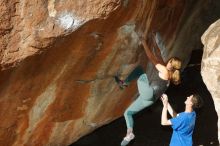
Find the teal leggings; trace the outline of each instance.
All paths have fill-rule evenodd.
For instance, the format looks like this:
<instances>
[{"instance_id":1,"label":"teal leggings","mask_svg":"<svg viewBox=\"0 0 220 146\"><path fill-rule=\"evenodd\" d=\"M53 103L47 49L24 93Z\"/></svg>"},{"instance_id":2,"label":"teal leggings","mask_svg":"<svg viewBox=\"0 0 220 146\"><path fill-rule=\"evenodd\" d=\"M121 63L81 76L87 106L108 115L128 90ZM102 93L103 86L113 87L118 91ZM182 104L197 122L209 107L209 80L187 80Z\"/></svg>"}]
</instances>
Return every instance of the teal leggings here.
<instances>
[{"instance_id":1,"label":"teal leggings","mask_svg":"<svg viewBox=\"0 0 220 146\"><path fill-rule=\"evenodd\" d=\"M124 81L127 85L128 84L133 80L138 79L141 75L145 73L142 67L141 66L137 66L127 77Z\"/></svg>"},{"instance_id":2,"label":"teal leggings","mask_svg":"<svg viewBox=\"0 0 220 146\"><path fill-rule=\"evenodd\" d=\"M127 128L133 128L133 123L134 123L133 119L133 115L147 107L148 107L154 103L153 93L153 89L149 84L148 78L146 74L145 73L140 75L137 81L137 83L139 94L138 98L127 108L124 114L124 115L126 122ZM129 77L134 77L135 77L135 73L136 71L137 75L141 73L138 72L141 71L139 67L130 74L134 73L133 74L133 75ZM131 78L128 79L124 81L128 81L126 82L127 84L129 80L130 82L131 80Z\"/></svg>"}]
</instances>

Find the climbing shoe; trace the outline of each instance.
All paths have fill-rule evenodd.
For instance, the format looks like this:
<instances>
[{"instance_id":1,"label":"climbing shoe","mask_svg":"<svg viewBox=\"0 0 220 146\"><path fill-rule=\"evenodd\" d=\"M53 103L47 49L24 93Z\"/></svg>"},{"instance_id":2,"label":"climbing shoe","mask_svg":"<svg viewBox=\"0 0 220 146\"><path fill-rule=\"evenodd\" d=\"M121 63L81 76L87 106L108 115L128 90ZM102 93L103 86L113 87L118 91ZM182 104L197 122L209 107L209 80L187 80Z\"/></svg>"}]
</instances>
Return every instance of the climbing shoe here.
<instances>
[{"instance_id":1,"label":"climbing shoe","mask_svg":"<svg viewBox=\"0 0 220 146\"><path fill-rule=\"evenodd\" d=\"M131 134L126 135L126 138L125 136L121 143L121 146L127 146L130 142L132 140L136 137L135 136L133 133L129 133Z\"/></svg>"},{"instance_id":2,"label":"climbing shoe","mask_svg":"<svg viewBox=\"0 0 220 146\"><path fill-rule=\"evenodd\" d=\"M125 87L129 86L122 80L120 80L118 76L114 76L114 78L116 82L119 86L122 91Z\"/></svg>"}]
</instances>

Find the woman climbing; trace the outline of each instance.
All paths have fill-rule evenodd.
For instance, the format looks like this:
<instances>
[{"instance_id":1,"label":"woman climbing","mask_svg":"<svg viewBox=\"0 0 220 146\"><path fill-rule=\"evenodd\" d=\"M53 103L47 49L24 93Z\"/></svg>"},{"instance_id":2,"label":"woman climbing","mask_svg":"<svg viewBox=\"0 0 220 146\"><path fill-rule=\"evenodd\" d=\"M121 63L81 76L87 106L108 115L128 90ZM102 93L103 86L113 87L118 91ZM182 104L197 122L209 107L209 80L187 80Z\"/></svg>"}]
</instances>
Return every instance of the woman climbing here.
<instances>
[{"instance_id":1,"label":"woman climbing","mask_svg":"<svg viewBox=\"0 0 220 146\"><path fill-rule=\"evenodd\" d=\"M149 81L147 75L140 66L136 67L128 76L124 81L119 79L116 75L115 80L121 88L127 87L129 83L133 80L138 78L137 83L139 94L138 98L127 108L124 114L125 119L127 128L127 133L122 142L121 141L121 146L126 146L135 136L133 132L133 118L132 116L138 112L151 105L162 95L164 91L160 91L158 87L159 86L168 86L170 81L176 85L180 83L180 73L179 69L181 68L181 62L178 58L174 57L173 57L167 61L166 66L164 62L162 59L161 54L157 57L152 53L148 45L145 40L145 39L141 37L141 42L149 59L154 65L156 69L158 72L158 78L156 84L152 85L152 83L150 86ZM161 52L156 42L155 37L153 34L153 39L152 41L153 45L157 50L157 52Z\"/></svg>"}]
</instances>

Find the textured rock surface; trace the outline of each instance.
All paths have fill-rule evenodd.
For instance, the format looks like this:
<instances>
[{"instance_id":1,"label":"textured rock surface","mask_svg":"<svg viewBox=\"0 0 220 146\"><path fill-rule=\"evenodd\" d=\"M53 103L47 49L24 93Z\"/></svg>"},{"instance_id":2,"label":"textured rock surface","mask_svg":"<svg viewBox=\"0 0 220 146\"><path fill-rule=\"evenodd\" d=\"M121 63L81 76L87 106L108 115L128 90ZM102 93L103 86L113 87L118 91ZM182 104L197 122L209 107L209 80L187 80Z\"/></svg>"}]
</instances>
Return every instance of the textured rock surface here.
<instances>
[{"instance_id":1,"label":"textured rock surface","mask_svg":"<svg viewBox=\"0 0 220 146\"><path fill-rule=\"evenodd\" d=\"M147 61L142 48L138 47L138 37L136 32L143 30L146 35L150 28L159 31L168 49L162 49L164 60L171 56L175 55L186 61L193 47L193 43L189 44L187 48L179 42L191 37L180 31L186 25L191 26L195 21L196 16L202 15L199 12L208 6L206 0L194 1L162 0L143 1L141 0L89 0L85 1L73 0L39 0L35 1L29 0L17 0L13 1L1 0L0 5L0 59L1 63L0 82L0 146L41 146L48 145L53 146L67 145L75 141L82 136L94 130L94 129L115 119L122 115L124 110L133 99L136 93L136 86L134 82L130 87L123 91L119 90L113 80L112 76L118 72L125 76L134 66L140 59L142 64L146 66ZM182 38L177 40L177 45L173 45L176 38ZM149 68L148 72L154 74L153 70Z\"/></svg>"},{"instance_id":2,"label":"textured rock surface","mask_svg":"<svg viewBox=\"0 0 220 146\"><path fill-rule=\"evenodd\" d=\"M202 61L202 67L201 73L204 81L206 85L212 96L215 106L216 112L217 110L218 117L220 117L220 73L220 20L218 20L209 27L202 37L202 42L204 45L204 51ZM220 120L218 120L218 138L220 142Z\"/></svg>"}]
</instances>

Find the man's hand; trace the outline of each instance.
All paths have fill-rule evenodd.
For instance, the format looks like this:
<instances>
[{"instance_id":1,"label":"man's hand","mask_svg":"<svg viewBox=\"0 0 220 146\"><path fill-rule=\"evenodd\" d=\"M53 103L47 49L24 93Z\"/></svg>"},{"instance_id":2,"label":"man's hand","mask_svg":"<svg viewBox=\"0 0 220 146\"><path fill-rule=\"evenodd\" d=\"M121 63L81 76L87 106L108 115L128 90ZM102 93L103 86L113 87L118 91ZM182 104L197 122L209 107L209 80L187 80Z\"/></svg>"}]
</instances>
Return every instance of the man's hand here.
<instances>
[{"instance_id":1,"label":"man's hand","mask_svg":"<svg viewBox=\"0 0 220 146\"><path fill-rule=\"evenodd\" d=\"M168 108L168 96L166 94L162 94L161 99L162 103L163 101L163 106L166 108Z\"/></svg>"},{"instance_id":2,"label":"man's hand","mask_svg":"<svg viewBox=\"0 0 220 146\"><path fill-rule=\"evenodd\" d=\"M161 120L161 124L164 125L172 125L171 121L169 120L168 119L167 114L167 110L169 110L168 107L170 108L168 101L168 98L166 94L164 94L161 96L161 100L162 100L164 106L162 111Z\"/></svg>"}]
</instances>

